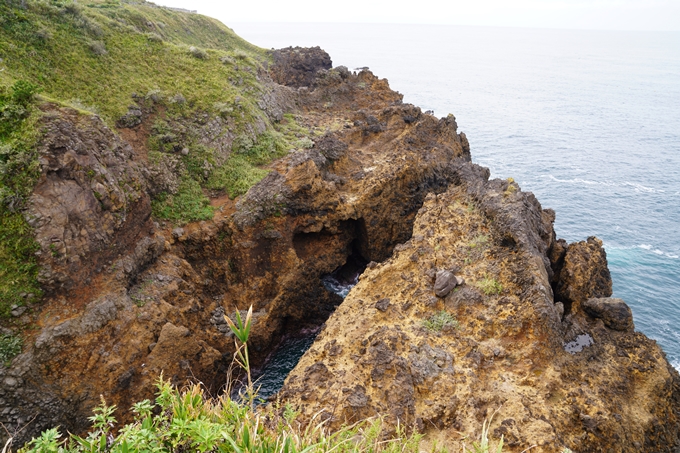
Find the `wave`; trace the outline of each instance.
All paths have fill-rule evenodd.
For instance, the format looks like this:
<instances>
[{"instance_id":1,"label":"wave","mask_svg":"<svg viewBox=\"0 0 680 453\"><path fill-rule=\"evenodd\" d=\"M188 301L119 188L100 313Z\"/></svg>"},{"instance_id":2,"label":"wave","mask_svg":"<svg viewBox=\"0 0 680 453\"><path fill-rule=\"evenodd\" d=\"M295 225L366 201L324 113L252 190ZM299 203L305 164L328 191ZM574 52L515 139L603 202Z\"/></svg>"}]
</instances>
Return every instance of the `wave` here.
<instances>
[{"instance_id":1,"label":"wave","mask_svg":"<svg viewBox=\"0 0 680 453\"><path fill-rule=\"evenodd\" d=\"M635 247L638 248L649 251L655 254L660 256L664 256L671 259L676 259L680 258L676 254L669 252L665 252L652 246L648 244L641 244Z\"/></svg>"},{"instance_id":2,"label":"wave","mask_svg":"<svg viewBox=\"0 0 680 453\"><path fill-rule=\"evenodd\" d=\"M676 254L672 252L667 252L659 249L649 244L640 244L632 246L624 246L612 245L605 242L605 248L609 250L622 250L641 249L652 253L659 256L663 256L670 259L679 259L680 257Z\"/></svg>"},{"instance_id":3,"label":"wave","mask_svg":"<svg viewBox=\"0 0 680 453\"><path fill-rule=\"evenodd\" d=\"M549 175L540 175L541 178L548 178L556 182L569 184L588 185L596 185L612 187L629 187L633 188L635 192L642 193L665 193L665 189L658 189L645 186L639 183L631 182L627 181L622 183L607 180L601 181L596 181L579 178L567 179L559 179L551 174ZM680 192L676 192L675 195L680 194Z\"/></svg>"},{"instance_id":4,"label":"wave","mask_svg":"<svg viewBox=\"0 0 680 453\"><path fill-rule=\"evenodd\" d=\"M551 174L549 175L540 175L541 178L548 178L555 182L571 184L599 185L612 186L616 186L617 184L613 182L607 181L595 181L587 180L579 178L569 179L561 179L557 178Z\"/></svg>"},{"instance_id":5,"label":"wave","mask_svg":"<svg viewBox=\"0 0 680 453\"><path fill-rule=\"evenodd\" d=\"M626 182L620 185L625 186L633 187L636 192L653 193L665 193L665 190L659 189L650 188L638 183L636 183Z\"/></svg>"}]
</instances>

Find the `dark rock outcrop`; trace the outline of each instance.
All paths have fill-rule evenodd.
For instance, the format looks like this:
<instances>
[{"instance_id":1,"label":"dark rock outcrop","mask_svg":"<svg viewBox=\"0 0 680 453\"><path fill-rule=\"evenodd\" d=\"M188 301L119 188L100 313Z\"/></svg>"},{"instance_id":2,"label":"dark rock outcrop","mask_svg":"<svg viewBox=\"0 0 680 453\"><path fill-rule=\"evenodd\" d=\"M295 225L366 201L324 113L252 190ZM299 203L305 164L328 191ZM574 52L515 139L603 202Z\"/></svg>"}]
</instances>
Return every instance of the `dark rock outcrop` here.
<instances>
[{"instance_id":1,"label":"dark rock outcrop","mask_svg":"<svg viewBox=\"0 0 680 453\"><path fill-rule=\"evenodd\" d=\"M330 57L327 52L318 47L307 48L295 47L287 47L289 48L280 49L273 51L274 64L270 71L273 80L282 85L294 87L311 87L317 75L320 70L328 70L332 68L332 62Z\"/></svg>"},{"instance_id":2,"label":"dark rock outcrop","mask_svg":"<svg viewBox=\"0 0 680 453\"><path fill-rule=\"evenodd\" d=\"M630 308L622 299L614 298L591 298L582 303L583 310L591 317L602 319L605 325L612 329L622 331L632 331L634 328L632 312Z\"/></svg>"}]
</instances>

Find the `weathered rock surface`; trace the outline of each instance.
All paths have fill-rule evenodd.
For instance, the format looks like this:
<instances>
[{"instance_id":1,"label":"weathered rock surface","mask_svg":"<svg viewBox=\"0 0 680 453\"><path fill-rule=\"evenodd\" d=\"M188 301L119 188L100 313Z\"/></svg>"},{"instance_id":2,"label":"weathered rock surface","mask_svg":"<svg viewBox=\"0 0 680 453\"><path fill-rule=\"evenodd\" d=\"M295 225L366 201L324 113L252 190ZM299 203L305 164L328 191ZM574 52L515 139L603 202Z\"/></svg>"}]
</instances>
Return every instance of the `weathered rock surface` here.
<instances>
[{"instance_id":1,"label":"weathered rock surface","mask_svg":"<svg viewBox=\"0 0 680 453\"><path fill-rule=\"evenodd\" d=\"M41 247L39 254L42 268L39 278L44 288L49 291L69 289L74 290L87 285L106 263L133 247L141 238L150 234L150 200L145 191L146 183L140 162L130 145L120 139L97 118L80 115L71 110L48 107L51 111L45 116L44 135L40 148L40 161L42 176L32 195L26 216Z\"/></svg>"},{"instance_id":2,"label":"weathered rock surface","mask_svg":"<svg viewBox=\"0 0 680 453\"><path fill-rule=\"evenodd\" d=\"M330 56L324 51L318 47L309 48L293 47L281 49L273 51L274 65L271 69L272 79L282 85L297 87L311 87L315 80L318 70L328 70L332 68L332 62Z\"/></svg>"},{"instance_id":3,"label":"weathered rock surface","mask_svg":"<svg viewBox=\"0 0 680 453\"><path fill-rule=\"evenodd\" d=\"M555 276L555 300L563 302L567 313L571 310L572 305L586 300L592 297L608 297L612 295L612 286L611 277L607 266L606 253L602 246L602 242L598 238L590 237L585 241L569 244L566 248L564 243L558 244L552 258L554 262Z\"/></svg>"},{"instance_id":4,"label":"weathered rock surface","mask_svg":"<svg viewBox=\"0 0 680 453\"><path fill-rule=\"evenodd\" d=\"M380 414L392 425L411 426L425 433L427 440L459 449L464 436L477 436L482 421L493 416L491 431L498 440L502 434L509 451L522 451L534 445L533 451L558 452L565 446L575 451L676 451L678 428L678 373L670 366L656 343L633 331L630 313L624 303L615 299L587 299L593 293L612 291L601 243L594 238L571 246L562 272L569 277L568 284L558 279L559 288L568 288L574 310L563 320L550 285L551 228L540 221L547 218L531 194L511 190L505 181L487 181L488 174L472 164L460 162L453 170L457 184L438 196L429 195L416 220L411 240L395 248L394 255L377 267L365 271L358 284L327 322L319 337L287 379L281 394L283 401L294 404L308 419L319 411L332 427ZM436 299L438 271L457 265L468 284ZM446 326L439 332L426 329L424 322L443 310L456 317L459 327ZM580 335L589 335L589 343L571 355L563 346ZM382 310L372 301L390 299L389 309Z\"/></svg>"},{"instance_id":5,"label":"weathered rock surface","mask_svg":"<svg viewBox=\"0 0 680 453\"><path fill-rule=\"evenodd\" d=\"M592 317L602 319L605 325L611 329L623 331L634 329L632 313L631 309L622 299L614 298L592 298L586 300L582 305L585 312Z\"/></svg>"}]
</instances>

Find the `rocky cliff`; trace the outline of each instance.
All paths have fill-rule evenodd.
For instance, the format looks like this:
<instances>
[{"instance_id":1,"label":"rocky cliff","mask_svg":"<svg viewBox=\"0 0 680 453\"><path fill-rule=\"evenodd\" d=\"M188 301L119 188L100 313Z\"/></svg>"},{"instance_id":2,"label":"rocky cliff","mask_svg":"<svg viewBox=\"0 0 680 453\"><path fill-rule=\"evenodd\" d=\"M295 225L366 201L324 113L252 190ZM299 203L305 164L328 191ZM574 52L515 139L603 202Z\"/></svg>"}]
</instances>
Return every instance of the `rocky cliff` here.
<instances>
[{"instance_id":1,"label":"rocky cliff","mask_svg":"<svg viewBox=\"0 0 680 453\"><path fill-rule=\"evenodd\" d=\"M298 406L307 419L319 411L332 427L374 415L385 415L388 423L422 431L428 440L457 446L495 412L491 427L516 452L538 444L537 451L557 451L565 446L577 451L674 451L678 433L678 376L656 344L635 331L626 303L612 298L605 252L595 237L572 245L556 239L552 224L555 214L511 181L489 180L489 171L470 163L470 145L452 115L440 119L402 102L402 96L369 71L351 72L343 67L331 69L330 57L321 49L286 49L274 52L267 64L244 72L257 75L257 88L243 88L260 113L251 120L237 106L252 102L244 97L210 111L173 112L187 101L132 97L134 103L114 126L99 116L45 100L40 104L39 176L22 212L37 242L43 300L16 311L6 328L23 336L24 350L0 371L0 420L19 443L54 425L80 433L101 396L119 407L118 421L125 421L132 403L151 396L160 373L177 385L198 379L214 394L224 387L234 344L223 317L253 305L255 314L251 352L257 365L284 336L324 324L323 331L286 382L279 398ZM214 181L215 176L240 170L232 162L244 162L267 175L234 201ZM354 261L369 263L358 284L344 301L325 287L320 278ZM164 216L158 206L172 193L179 200L182 183L193 188L202 220L188 222ZM271 128L295 135L297 145L259 160L253 156ZM197 60L212 57L190 50Z\"/></svg>"},{"instance_id":2,"label":"rocky cliff","mask_svg":"<svg viewBox=\"0 0 680 453\"><path fill-rule=\"evenodd\" d=\"M569 245L562 263L545 259L561 244L554 241L551 224L554 213L543 210L531 194L519 191L515 183L488 179L486 170L460 160L450 168L457 180L445 193L428 196L416 219L411 240L397 246L391 258L365 271L358 284L327 322L323 331L288 378L280 397L293 403L309 418L316 414L335 427L380 414L394 426L414 427L430 441L458 448L471 442L482 421L491 420L491 431L497 439L503 438L510 451L560 451L563 446L575 451L676 451L678 376L656 344L634 330L630 310L620 299L612 299L604 251L596 238ZM557 282L557 299L551 289L551 278Z\"/></svg>"}]
</instances>

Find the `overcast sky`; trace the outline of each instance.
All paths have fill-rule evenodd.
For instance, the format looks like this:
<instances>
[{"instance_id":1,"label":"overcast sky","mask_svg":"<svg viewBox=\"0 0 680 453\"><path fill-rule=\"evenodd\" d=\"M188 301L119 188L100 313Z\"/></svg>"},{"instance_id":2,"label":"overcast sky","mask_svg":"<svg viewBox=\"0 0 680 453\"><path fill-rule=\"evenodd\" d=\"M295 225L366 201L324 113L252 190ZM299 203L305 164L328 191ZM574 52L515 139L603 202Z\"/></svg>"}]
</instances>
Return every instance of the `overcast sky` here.
<instances>
[{"instance_id":1,"label":"overcast sky","mask_svg":"<svg viewBox=\"0 0 680 453\"><path fill-rule=\"evenodd\" d=\"M346 0L338 1L308 0L244 0L234 1L194 0L155 0L157 4L196 10L200 13L217 18L226 24L241 22L336 22L359 23L407 23L556 28L614 30L665 30L680 31L680 0L409 0Z\"/></svg>"}]
</instances>

